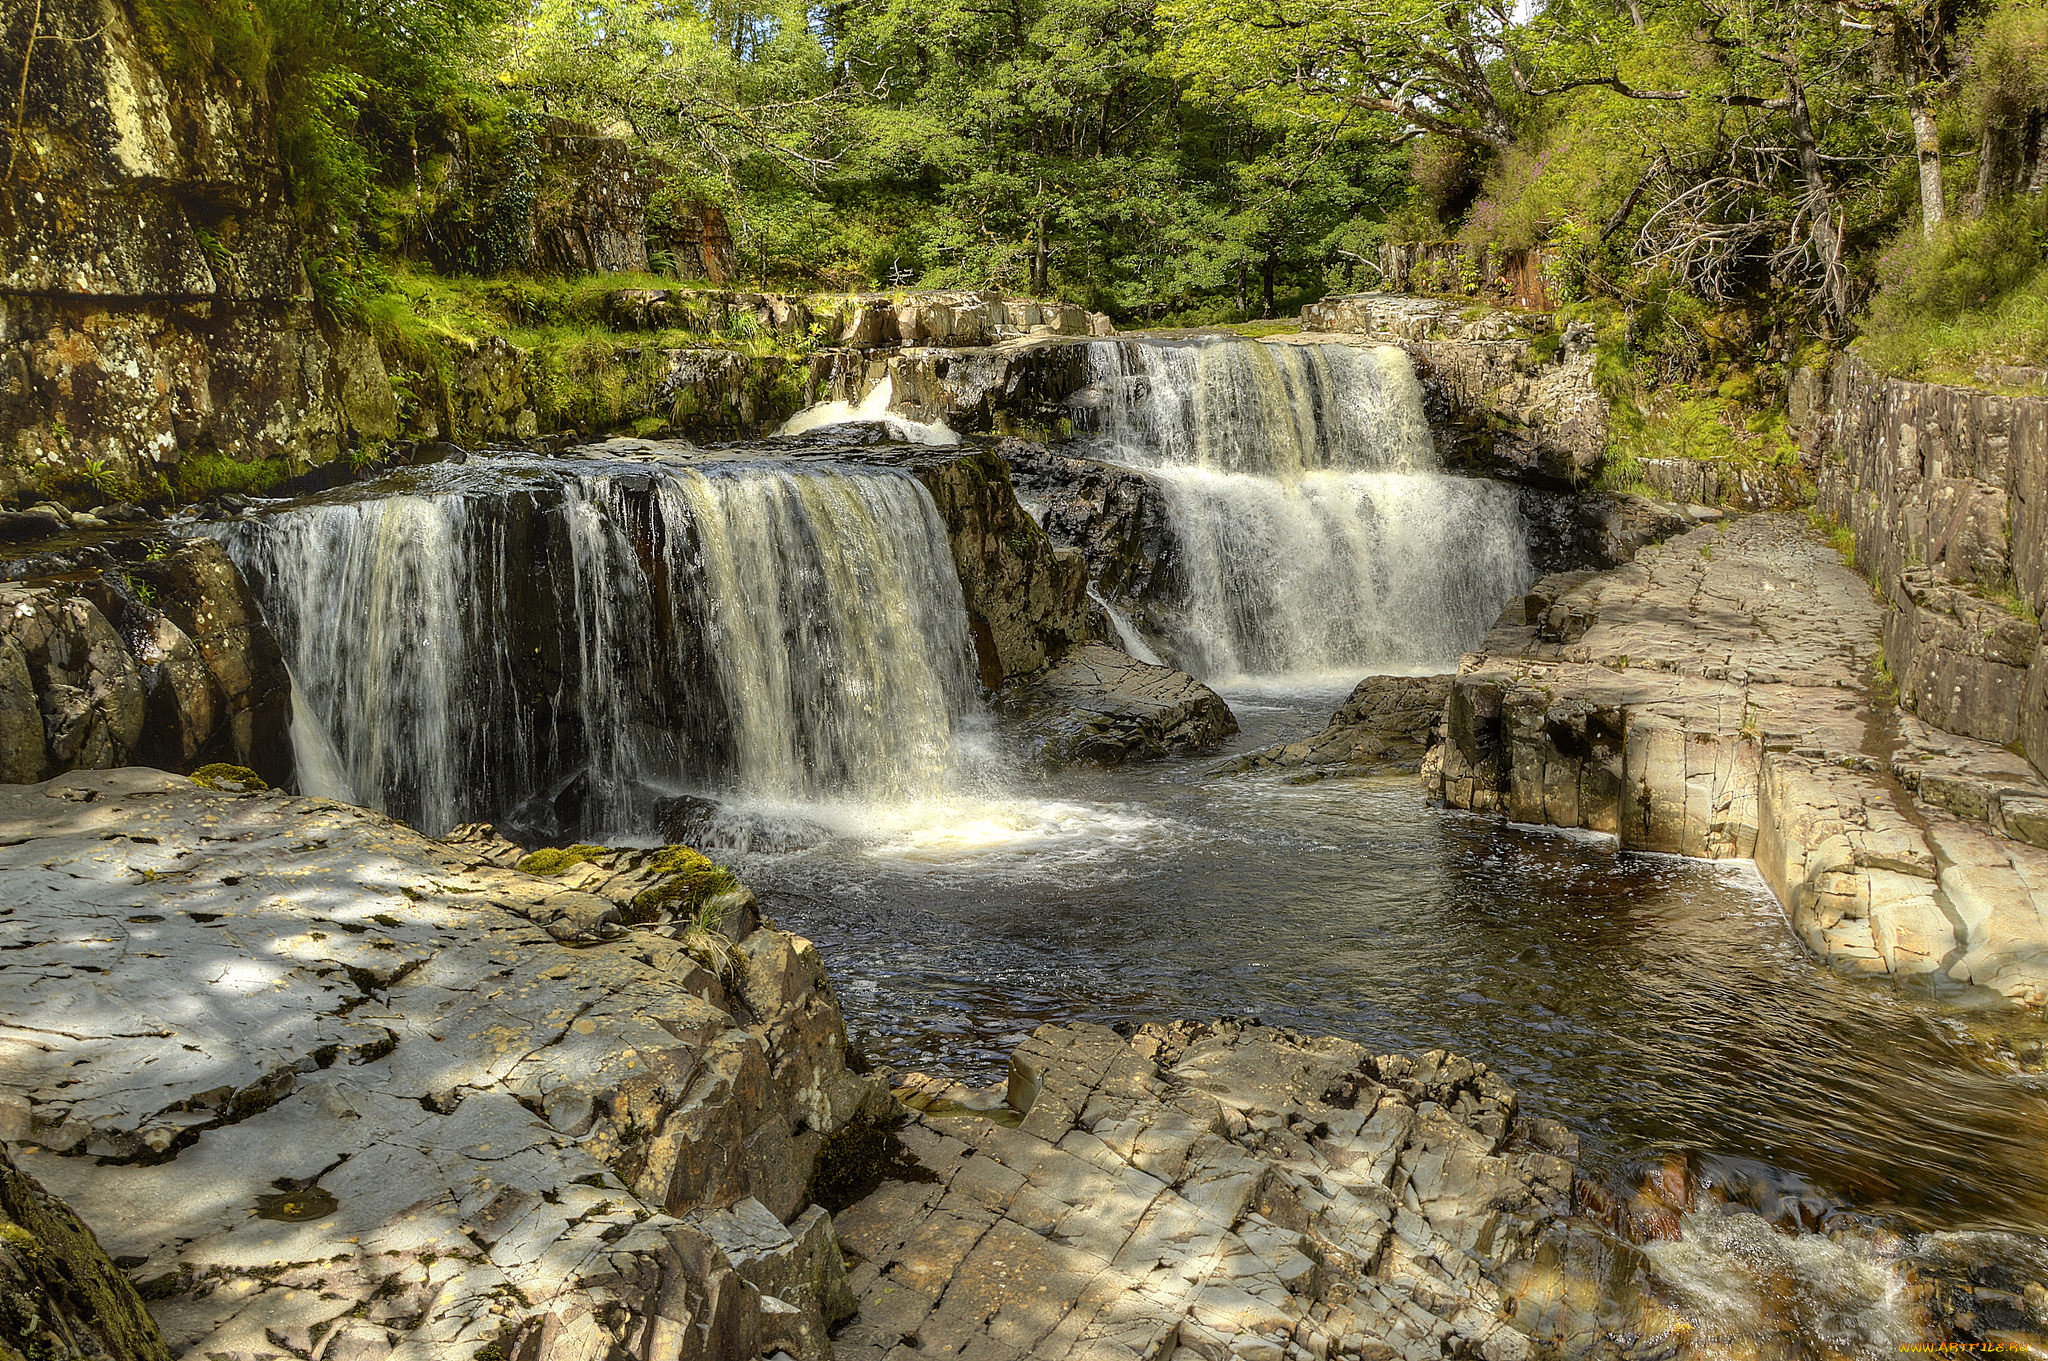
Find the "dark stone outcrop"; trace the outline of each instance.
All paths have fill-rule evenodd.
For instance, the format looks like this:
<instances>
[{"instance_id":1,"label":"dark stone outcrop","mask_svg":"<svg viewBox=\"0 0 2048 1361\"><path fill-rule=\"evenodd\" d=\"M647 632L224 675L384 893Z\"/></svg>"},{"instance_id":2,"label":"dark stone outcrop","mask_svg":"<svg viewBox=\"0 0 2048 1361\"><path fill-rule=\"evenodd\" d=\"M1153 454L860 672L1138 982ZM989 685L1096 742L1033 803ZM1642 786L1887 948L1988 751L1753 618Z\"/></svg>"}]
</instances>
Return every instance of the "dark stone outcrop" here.
<instances>
[{"instance_id":1,"label":"dark stone outcrop","mask_svg":"<svg viewBox=\"0 0 2048 1361\"><path fill-rule=\"evenodd\" d=\"M912 455L915 474L930 492L947 526L984 682L994 689L1014 678L1037 672L1088 637L1087 568L1077 549L1057 547L1019 503L1005 462L992 451L978 448L939 455Z\"/></svg>"},{"instance_id":2,"label":"dark stone outcrop","mask_svg":"<svg viewBox=\"0 0 2048 1361\"><path fill-rule=\"evenodd\" d=\"M153 536L51 551L0 565L0 781L26 784L69 770L144 764L185 773L219 761L251 768L268 783L287 784L293 776L289 683L279 649L245 584L218 542Z\"/></svg>"},{"instance_id":3,"label":"dark stone outcrop","mask_svg":"<svg viewBox=\"0 0 2048 1361\"><path fill-rule=\"evenodd\" d=\"M132 1284L109 1259L90 1230L64 1202L49 1194L0 1146L0 1359L13 1361L170 1361L171 1352Z\"/></svg>"},{"instance_id":4,"label":"dark stone outcrop","mask_svg":"<svg viewBox=\"0 0 2048 1361\"><path fill-rule=\"evenodd\" d=\"M1297 767L1346 767L1359 771L1418 772L1428 749L1440 738L1440 723L1453 678L1447 676L1369 676L1360 682L1323 731L1302 740L1278 744L1230 763L1230 773Z\"/></svg>"},{"instance_id":5,"label":"dark stone outcrop","mask_svg":"<svg viewBox=\"0 0 2048 1361\"><path fill-rule=\"evenodd\" d=\"M1012 696L1012 704L1025 715L1043 761L1054 766L1082 763L1113 766L1132 760L1201 753L1211 749L1239 730L1235 719L1220 695L1181 671L1136 660L1117 649L1095 642L1075 649Z\"/></svg>"},{"instance_id":6,"label":"dark stone outcrop","mask_svg":"<svg viewBox=\"0 0 2048 1361\"><path fill-rule=\"evenodd\" d=\"M1091 581L1106 597L1131 603L1168 598L1172 595L1175 540L1169 515L1156 483L1141 471L1061 453L1028 440L1012 438L999 441L994 449L1007 463L1020 496L1036 509L1039 519L1055 541L1078 548L1086 558Z\"/></svg>"},{"instance_id":7,"label":"dark stone outcrop","mask_svg":"<svg viewBox=\"0 0 2048 1361\"><path fill-rule=\"evenodd\" d=\"M2011 396L1954 386L1882 379L1846 355L1828 373L1808 369L1795 384L1794 414L1808 456L1818 464L1821 509L1853 532L1855 563L1885 599L1884 656L1905 707L1940 729L2024 750L2036 769L2048 773L2048 650L2039 622L2048 604L2048 398Z\"/></svg>"}]
</instances>

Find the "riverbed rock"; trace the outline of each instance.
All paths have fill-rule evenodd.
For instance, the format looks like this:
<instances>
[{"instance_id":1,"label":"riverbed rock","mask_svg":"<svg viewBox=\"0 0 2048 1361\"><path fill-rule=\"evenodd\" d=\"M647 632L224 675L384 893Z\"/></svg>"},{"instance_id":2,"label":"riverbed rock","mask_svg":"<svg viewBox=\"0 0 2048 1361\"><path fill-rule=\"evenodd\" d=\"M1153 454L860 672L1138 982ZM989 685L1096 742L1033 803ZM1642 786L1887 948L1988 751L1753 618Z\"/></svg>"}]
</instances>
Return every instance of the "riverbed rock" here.
<instances>
[{"instance_id":1,"label":"riverbed rock","mask_svg":"<svg viewBox=\"0 0 2048 1361\"><path fill-rule=\"evenodd\" d=\"M223 792L162 772L122 769L0 790L0 866L16 890L0 922L0 1112L19 1167L69 1203L146 1293L174 1356L469 1358L480 1346L525 1361L631 1353L716 1361L773 1351L822 1359L848 1304L829 1218L810 1211L808 1189L829 1139L881 1109L877 1083L849 1070L844 1027L812 947L756 921L750 895L697 899L699 859L675 849L619 853L583 846L536 861L481 827L436 843L367 810L269 792Z\"/></svg>"},{"instance_id":2,"label":"riverbed rock","mask_svg":"<svg viewBox=\"0 0 2048 1361\"><path fill-rule=\"evenodd\" d=\"M1928 795L1918 800L1893 771L1920 764L1897 732L1887 696L1872 693L1883 613L1877 600L1801 517L1772 513L1696 529L1611 572L1547 577L1510 606L1478 652L1464 659L1445 708L1444 740L1424 765L1425 780L1450 806L1499 812L1512 820L1609 832L1626 848L1755 860L1803 941L1834 968L1947 990L1975 987L2030 1006L2048 1002L2048 856L2029 840L2033 793L1987 743L1949 737L1924 772ZM1980 772L1976 786L1945 773L1957 765Z\"/></svg>"},{"instance_id":3,"label":"riverbed rock","mask_svg":"<svg viewBox=\"0 0 2048 1361\"><path fill-rule=\"evenodd\" d=\"M1417 772L1429 747L1434 744L1451 684L1451 676L1370 676L1361 681L1323 730L1310 737L1273 746L1230 763L1226 768L1231 774L1270 769L1345 767L1358 771Z\"/></svg>"},{"instance_id":4,"label":"riverbed rock","mask_svg":"<svg viewBox=\"0 0 2048 1361\"><path fill-rule=\"evenodd\" d=\"M289 681L277 646L244 582L217 541L151 536L47 551L0 567L0 782L29 783L63 771L142 763L185 773L217 761L252 767L269 783L287 784L292 776Z\"/></svg>"},{"instance_id":5,"label":"riverbed rock","mask_svg":"<svg viewBox=\"0 0 2048 1361\"><path fill-rule=\"evenodd\" d=\"M1088 643L1070 651L1056 664L1032 679L1012 699L1038 741L1040 758L1054 766L1081 763L1112 766L1132 760L1194 754L1210 750L1238 731L1237 722L1224 700L1207 686L1174 668L1142 662L1104 643Z\"/></svg>"},{"instance_id":6,"label":"riverbed rock","mask_svg":"<svg viewBox=\"0 0 2048 1361\"><path fill-rule=\"evenodd\" d=\"M1447 1053L1379 1055L1348 1041L1229 1021L1140 1027L1128 1038L1093 1024L1042 1027L1014 1053L1010 1083L988 1094L914 1076L898 1088L915 1113L899 1133L911 1179L892 1181L837 1217L843 1244L859 1258L851 1275L861 1312L836 1341L841 1361L923 1354L1056 1359L1378 1357L1437 1358L1450 1353L1513 1361L1534 1355L1533 1341L1510 1324L1504 1274L1569 1207L1577 1142L1552 1122L1523 1115L1513 1091L1484 1065Z\"/></svg>"}]
</instances>

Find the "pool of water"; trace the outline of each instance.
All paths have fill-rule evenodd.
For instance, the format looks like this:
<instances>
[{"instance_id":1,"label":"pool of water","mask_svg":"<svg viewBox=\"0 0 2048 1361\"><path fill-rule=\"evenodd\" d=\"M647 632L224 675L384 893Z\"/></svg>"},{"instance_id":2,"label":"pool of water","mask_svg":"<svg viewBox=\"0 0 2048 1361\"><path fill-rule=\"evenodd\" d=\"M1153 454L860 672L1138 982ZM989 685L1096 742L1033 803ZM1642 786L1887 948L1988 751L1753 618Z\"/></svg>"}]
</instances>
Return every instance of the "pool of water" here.
<instances>
[{"instance_id":1,"label":"pool of water","mask_svg":"<svg viewBox=\"0 0 2048 1361\"><path fill-rule=\"evenodd\" d=\"M1826 972L1796 945L1771 894L1750 866L1616 852L1606 843L1428 807L1411 776L1293 783L1282 777L1216 777L1217 756L1102 772L1068 773L911 809L838 810L824 819L838 834L808 849L737 851L730 856L782 925L815 939L829 963L855 1037L881 1062L987 1081L1000 1074L1009 1049L1034 1026L1052 1020L1135 1021L1242 1014L1391 1049L1452 1048L1507 1073L1528 1106L1567 1121L1583 1136L1588 1174L1625 1183L1638 1168L1680 1153L1711 1178L1759 1174L1910 1230L2048 1232L2048 1079L2025 1073L1983 1041L1984 1019ZM1246 750L1319 727L1343 696L1341 687L1231 693Z\"/></svg>"}]
</instances>

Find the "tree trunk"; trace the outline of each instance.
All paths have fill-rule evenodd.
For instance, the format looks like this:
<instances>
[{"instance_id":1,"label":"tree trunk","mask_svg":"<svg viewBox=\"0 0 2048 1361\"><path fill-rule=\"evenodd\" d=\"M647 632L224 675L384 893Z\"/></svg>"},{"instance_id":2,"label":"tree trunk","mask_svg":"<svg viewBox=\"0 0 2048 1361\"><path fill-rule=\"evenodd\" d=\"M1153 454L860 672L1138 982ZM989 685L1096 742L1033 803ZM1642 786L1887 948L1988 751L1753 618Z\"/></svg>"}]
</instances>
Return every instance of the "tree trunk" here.
<instances>
[{"instance_id":1,"label":"tree trunk","mask_svg":"<svg viewBox=\"0 0 2048 1361\"><path fill-rule=\"evenodd\" d=\"M1915 135L1918 161L1923 234L1929 241L1935 237L1945 218L1945 190L1940 155L1938 126L1935 112L1928 98L1925 85L1917 84L1908 92L1908 102Z\"/></svg>"},{"instance_id":2,"label":"tree trunk","mask_svg":"<svg viewBox=\"0 0 2048 1361\"><path fill-rule=\"evenodd\" d=\"M1262 318L1271 319L1275 316L1276 296L1277 251L1269 249L1263 259L1260 270L1262 302L1263 306Z\"/></svg>"},{"instance_id":3,"label":"tree trunk","mask_svg":"<svg viewBox=\"0 0 2048 1361\"><path fill-rule=\"evenodd\" d=\"M1045 297L1048 287L1049 255L1047 214L1042 211L1037 217L1034 230L1034 244L1030 275L1030 292L1033 297Z\"/></svg>"},{"instance_id":4,"label":"tree trunk","mask_svg":"<svg viewBox=\"0 0 2048 1361\"><path fill-rule=\"evenodd\" d=\"M1788 59L1785 80L1788 122L1797 150L1807 198L1806 208L1811 220L1810 233L1823 269L1821 292L1824 319L1839 327L1847 324L1850 312L1848 281L1840 229L1829 192L1803 87L1795 66Z\"/></svg>"}]
</instances>

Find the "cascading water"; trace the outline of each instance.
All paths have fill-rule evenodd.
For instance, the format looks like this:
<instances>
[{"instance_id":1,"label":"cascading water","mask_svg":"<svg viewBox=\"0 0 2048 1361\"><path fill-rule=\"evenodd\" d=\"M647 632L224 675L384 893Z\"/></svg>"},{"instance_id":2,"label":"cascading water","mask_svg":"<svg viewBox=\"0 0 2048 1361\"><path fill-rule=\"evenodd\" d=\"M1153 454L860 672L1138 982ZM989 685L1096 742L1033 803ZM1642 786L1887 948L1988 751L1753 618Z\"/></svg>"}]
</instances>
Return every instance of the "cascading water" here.
<instances>
[{"instance_id":1,"label":"cascading water","mask_svg":"<svg viewBox=\"0 0 2048 1361\"><path fill-rule=\"evenodd\" d=\"M286 653L301 703L299 745L328 753L307 766L319 792L379 807L434 833L467 819L494 818L547 833L646 831L658 797L682 791L776 800L909 798L942 780L952 759L951 732L974 696L971 643L944 525L922 484L898 471L792 463L552 465L500 460L213 527L250 578Z\"/></svg>"},{"instance_id":2,"label":"cascading water","mask_svg":"<svg viewBox=\"0 0 2048 1361\"><path fill-rule=\"evenodd\" d=\"M1530 577L1525 534L1512 491L1492 483L1446 475L1436 457L1411 363L1397 348L1210 338L1192 341L1104 340L1087 346L1088 386L1071 404L1077 430L1100 459L1142 469L1160 488L1173 527L1178 597L1160 617L1174 661L1204 677L1218 680L1337 671L1445 669L1480 639L1506 599L1526 587Z\"/></svg>"}]
</instances>

